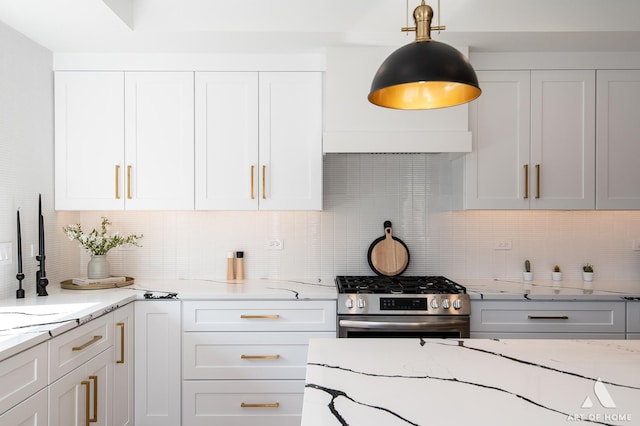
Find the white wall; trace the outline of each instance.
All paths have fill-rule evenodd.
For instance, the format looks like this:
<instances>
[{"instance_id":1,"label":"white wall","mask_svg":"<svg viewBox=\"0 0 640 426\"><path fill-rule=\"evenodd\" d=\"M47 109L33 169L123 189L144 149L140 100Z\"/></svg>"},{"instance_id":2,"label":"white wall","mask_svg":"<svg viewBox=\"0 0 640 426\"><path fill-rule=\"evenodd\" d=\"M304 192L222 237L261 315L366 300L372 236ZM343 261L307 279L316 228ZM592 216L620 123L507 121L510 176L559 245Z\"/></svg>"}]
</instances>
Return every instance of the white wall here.
<instances>
[{"instance_id":1,"label":"white wall","mask_svg":"<svg viewBox=\"0 0 640 426\"><path fill-rule=\"evenodd\" d=\"M47 275L52 285L56 285L66 274L77 271L78 255L76 250L65 253L59 244L63 239L57 229L61 226L58 220L77 220L78 215L74 212L59 216L53 212L53 96L52 53L0 22L0 242L11 242L13 249L13 264L0 266L0 297L14 297L18 283L15 277L17 272L17 246L16 211L20 208L23 242L23 268L26 276L23 285L27 294L32 296L35 292L35 272L38 266L35 258L30 258L30 245L33 244L37 253L38 207L38 194L42 193L47 255Z\"/></svg>"},{"instance_id":2,"label":"white wall","mask_svg":"<svg viewBox=\"0 0 640 426\"><path fill-rule=\"evenodd\" d=\"M106 215L114 222L113 231L146 234L141 241L144 247L113 251L108 255L114 273L147 278L178 278L225 279L227 250L245 250L247 277L298 278L330 278L342 274L372 274L366 261L367 250L372 241L383 234L383 221L392 220L395 235L403 240L410 250L411 261L407 274L440 274L458 279L485 278L520 279L523 259L530 258L536 277L546 278L554 264L559 264L565 273L565 279L581 279L580 266L587 261L595 264L596 279L640 280L640 252L631 251L631 239L640 237L640 212L498 211L448 212L450 187L447 155L421 154L400 155L384 154L329 154L324 159L324 212L82 212L82 225L90 229L98 226L102 215ZM496 238L511 239L512 251L495 251L494 244ZM266 248L268 239L283 239L283 251L271 251ZM79 263L84 268L89 258L84 253Z\"/></svg>"}]
</instances>

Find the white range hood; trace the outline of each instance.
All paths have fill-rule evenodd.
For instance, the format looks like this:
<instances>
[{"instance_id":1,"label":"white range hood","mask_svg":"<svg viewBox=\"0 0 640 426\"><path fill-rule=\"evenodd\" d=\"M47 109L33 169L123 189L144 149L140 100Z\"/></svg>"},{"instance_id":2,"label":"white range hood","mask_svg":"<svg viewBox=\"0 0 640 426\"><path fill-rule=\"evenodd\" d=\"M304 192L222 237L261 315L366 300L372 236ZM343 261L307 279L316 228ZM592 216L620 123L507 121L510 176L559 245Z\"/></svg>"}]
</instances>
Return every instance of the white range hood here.
<instances>
[{"instance_id":1,"label":"white range hood","mask_svg":"<svg viewBox=\"0 0 640 426\"><path fill-rule=\"evenodd\" d=\"M471 133L468 129L468 108L467 104L454 107L424 111L396 110L378 107L368 102L367 97L373 77L380 65L395 48L376 48L328 48L325 87L325 103L323 149L324 153L414 153L471 152Z\"/></svg>"}]
</instances>

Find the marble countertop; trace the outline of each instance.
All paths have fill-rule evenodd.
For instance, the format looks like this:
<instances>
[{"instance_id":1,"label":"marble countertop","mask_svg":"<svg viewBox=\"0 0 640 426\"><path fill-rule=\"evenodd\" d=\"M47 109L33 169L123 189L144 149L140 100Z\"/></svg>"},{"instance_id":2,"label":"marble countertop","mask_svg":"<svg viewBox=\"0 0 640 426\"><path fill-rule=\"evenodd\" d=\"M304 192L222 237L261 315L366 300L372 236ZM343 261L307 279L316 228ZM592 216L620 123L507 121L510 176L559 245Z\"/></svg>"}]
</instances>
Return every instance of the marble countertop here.
<instances>
[{"instance_id":1,"label":"marble countertop","mask_svg":"<svg viewBox=\"0 0 640 426\"><path fill-rule=\"evenodd\" d=\"M640 341L564 340L541 340L427 339L312 339L309 347L302 420L302 426L361 425L371 426L420 425L561 425L572 424L632 425L640 422Z\"/></svg>"},{"instance_id":2,"label":"marble countertop","mask_svg":"<svg viewBox=\"0 0 640 426\"><path fill-rule=\"evenodd\" d=\"M74 290L62 289L60 285L50 284L47 288L49 295L41 297L29 293L24 299L7 298L0 300L0 361L96 318L135 300L151 300L173 298L181 300L199 300L204 299L227 300L330 300L338 298L333 280L326 282L315 280L271 280L263 279L238 282L199 280L136 280L134 284L126 287L96 290Z\"/></svg>"},{"instance_id":3,"label":"marble countertop","mask_svg":"<svg viewBox=\"0 0 640 426\"><path fill-rule=\"evenodd\" d=\"M511 300L528 299L551 300L619 300L624 297L640 298L640 281L596 281L592 282L576 281L568 281L536 280L528 282L495 279L491 280L456 280L453 276L451 279L466 287L471 299L496 299Z\"/></svg>"}]
</instances>

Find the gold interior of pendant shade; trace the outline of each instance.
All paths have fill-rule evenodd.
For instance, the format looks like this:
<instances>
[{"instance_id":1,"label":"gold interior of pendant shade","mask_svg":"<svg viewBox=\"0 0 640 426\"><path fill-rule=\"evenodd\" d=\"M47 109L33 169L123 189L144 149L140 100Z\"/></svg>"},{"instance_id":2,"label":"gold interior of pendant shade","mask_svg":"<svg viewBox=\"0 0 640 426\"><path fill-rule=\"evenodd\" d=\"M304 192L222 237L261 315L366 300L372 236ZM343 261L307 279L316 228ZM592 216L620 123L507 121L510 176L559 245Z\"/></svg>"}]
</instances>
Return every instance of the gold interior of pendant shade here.
<instances>
[{"instance_id":1,"label":"gold interior of pendant shade","mask_svg":"<svg viewBox=\"0 0 640 426\"><path fill-rule=\"evenodd\" d=\"M430 82L413 82L387 87L376 91L370 94L368 98L371 103L389 108L404 109L433 109L459 105L468 102L477 98L481 92L479 88L474 86L461 83L438 81Z\"/></svg>"}]
</instances>

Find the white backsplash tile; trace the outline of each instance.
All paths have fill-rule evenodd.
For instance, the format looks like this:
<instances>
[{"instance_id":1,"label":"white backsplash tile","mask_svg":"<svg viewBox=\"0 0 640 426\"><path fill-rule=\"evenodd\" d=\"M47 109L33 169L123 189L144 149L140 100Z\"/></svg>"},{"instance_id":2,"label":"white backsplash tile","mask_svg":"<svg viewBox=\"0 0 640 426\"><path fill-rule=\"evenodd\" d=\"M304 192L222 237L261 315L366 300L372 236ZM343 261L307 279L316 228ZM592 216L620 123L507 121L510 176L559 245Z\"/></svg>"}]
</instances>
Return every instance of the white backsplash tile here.
<instances>
[{"instance_id":1,"label":"white backsplash tile","mask_svg":"<svg viewBox=\"0 0 640 426\"><path fill-rule=\"evenodd\" d=\"M386 219L392 222L394 235L403 240L410 250L411 262L406 274L440 274L461 279L520 279L524 260L530 259L535 277L548 279L554 265L559 263L567 279L581 279L581 264L588 262L595 264L596 279L640 280L640 252L631 251L631 239L640 237L640 211L446 211L449 204L448 155L418 154L403 155L383 154L331 154L324 158L324 212L84 212L80 214L83 226L90 229L98 225L101 216L106 215L114 222L113 229L126 233L144 233L143 248L117 249L108 254L113 273L148 278L225 279L227 251L244 250L246 276L253 278L331 278L337 275L373 275L366 258L369 245L384 234L383 224ZM496 239L511 239L512 250L500 251L493 249ZM268 250L267 242L276 239L283 241L284 250ZM89 257L83 253L79 261L83 269Z\"/></svg>"}]
</instances>

